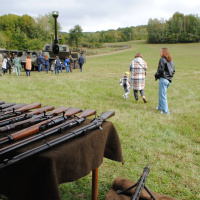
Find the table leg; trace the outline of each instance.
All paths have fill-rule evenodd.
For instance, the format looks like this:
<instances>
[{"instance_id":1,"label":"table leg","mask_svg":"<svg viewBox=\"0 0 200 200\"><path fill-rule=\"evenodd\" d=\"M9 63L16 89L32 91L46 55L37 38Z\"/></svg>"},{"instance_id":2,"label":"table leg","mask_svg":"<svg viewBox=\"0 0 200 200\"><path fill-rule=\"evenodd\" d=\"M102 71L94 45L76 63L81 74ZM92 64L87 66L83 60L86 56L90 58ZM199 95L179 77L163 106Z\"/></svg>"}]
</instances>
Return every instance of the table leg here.
<instances>
[{"instance_id":1,"label":"table leg","mask_svg":"<svg viewBox=\"0 0 200 200\"><path fill-rule=\"evenodd\" d=\"M97 168L93 170L92 173L92 200L97 200L98 190L98 168Z\"/></svg>"}]
</instances>

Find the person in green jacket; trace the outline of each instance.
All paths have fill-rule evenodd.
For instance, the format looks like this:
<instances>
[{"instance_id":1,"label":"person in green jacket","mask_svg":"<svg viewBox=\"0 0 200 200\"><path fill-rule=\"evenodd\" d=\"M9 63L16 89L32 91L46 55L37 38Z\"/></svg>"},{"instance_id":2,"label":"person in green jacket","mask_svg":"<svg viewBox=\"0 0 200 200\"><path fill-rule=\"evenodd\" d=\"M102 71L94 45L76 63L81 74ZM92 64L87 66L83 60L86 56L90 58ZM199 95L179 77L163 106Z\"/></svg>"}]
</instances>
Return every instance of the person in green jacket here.
<instances>
[{"instance_id":1,"label":"person in green jacket","mask_svg":"<svg viewBox=\"0 0 200 200\"><path fill-rule=\"evenodd\" d=\"M13 63L16 75L19 76L20 74L21 61L19 57L16 56L18 55L15 55L13 61Z\"/></svg>"}]
</instances>

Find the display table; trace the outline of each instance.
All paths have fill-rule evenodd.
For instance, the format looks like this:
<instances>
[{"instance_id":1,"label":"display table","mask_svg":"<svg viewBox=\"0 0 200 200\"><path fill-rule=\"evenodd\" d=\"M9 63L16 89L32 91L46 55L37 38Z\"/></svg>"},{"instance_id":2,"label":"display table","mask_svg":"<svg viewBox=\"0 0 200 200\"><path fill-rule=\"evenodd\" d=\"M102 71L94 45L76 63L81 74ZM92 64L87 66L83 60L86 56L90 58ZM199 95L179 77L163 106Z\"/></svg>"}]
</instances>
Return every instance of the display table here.
<instances>
[{"instance_id":1,"label":"display table","mask_svg":"<svg viewBox=\"0 0 200 200\"><path fill-rule=\"evenodd\" d=\"M87 175L92 171L93 183L93 191L92 197L93 199L97 198L98 176L98 168L103 161L103 157L116 161L123 162L123 159L121 145L118 134L114 126L111 122L104 122L102 126L103 130L98 129L90 132L86 135L78 137L67 142L62 143L57 146L21 161L0 170L0 194L6 195L11 200L57 200L61 199L59 189L59 184L67 182L71 182ZM54 135L45 139L47 141L40 141L23 148L14 153L23 152L63 135L77 128L77 127L69 130L64 133L58 135ZM83 124L78 126L79 128L88 124L91 120L86 120Z\"/></svg>"}]
</instances>

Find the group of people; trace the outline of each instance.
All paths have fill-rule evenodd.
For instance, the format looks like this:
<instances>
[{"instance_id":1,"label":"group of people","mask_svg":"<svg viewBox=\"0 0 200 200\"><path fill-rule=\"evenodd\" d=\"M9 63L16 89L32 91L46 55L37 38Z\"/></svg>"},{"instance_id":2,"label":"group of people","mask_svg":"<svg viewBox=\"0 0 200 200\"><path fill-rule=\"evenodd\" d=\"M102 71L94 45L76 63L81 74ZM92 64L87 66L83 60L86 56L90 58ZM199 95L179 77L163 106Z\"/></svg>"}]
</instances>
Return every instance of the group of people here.
<instances>
[{"instance_id":1,"label":"group of people","mask_svg":"<svg viewBox=\"0 0 200 200\"><path fill-rule=\"evenodd\" d=\"M147 99L146 99L144 90L145 84L145 80L147 68L147 64L143 59L143 57L141 53L137 53L134 59L130 64L129 68L129 72L125 72L125 73L124 77L120 79L120 83L125 92L123 96L125 99L128 98L128 94L130 93L130 89L134 90L133 91L136 102L138 101L138 91L140 91L140 93L145 104L146 102L147 104ZM161 111L162 114L169 114L169 112L167 100L167 90L171 83L175 70L174 62L172 61L172 57L170 52L168 48L161 48L160 53L160 58L157 71L155 74L155 80L159 80L159 93L158 91L159 96L158 107L155 108L160 111ZM131 79L129 79L129 76L131 72Z\"/></svg>"},{"instance_id":2,"label":"group of people","mask_svg":"<svg viewBox=\"0 0 200 200\"><path fill-rule=\"evenodd\" d=\"M53 73L55 69L55 74L59 74L59 69L62 74L62 72L63 66L66 70L66 73L72 72L74 61L71 55L65 57L65 59L64 63L61 63L59 56L56 56L55 62L53 62L51 66L50 65L49 67L50 63L48 55L47 56L46 54L44 58L41 52L37 58L38 70L39 74L42 70L42 66L44 63L45 69L45 73L48 73L50 67L52 74ZM2 54L0 54L0 64L1 74L4 76L8 69L9 70L9 74L11 74L11 69L13 65L14 69L14 73L15 72L17 76L19 76L21 71L21 62L20 58L15 55L11 62L9 57L5 56L2 56ZM27 57L25 61L25 67L26 75L29 76L30 76L32 67L32 63L31 56L29 55L27 55ZM80 70L82 73L82 68L84 63L84 59L82 55L81 55L78 60L80 66Z\"/></svg>"},{"instance_id":3,"label":"group of people","mask_svg":"<svg viewBox=\"0 0 200 200\"><path fill-rule=\"evenodd\" d=\"M21 75L20 74L21 68L21 61L16 55L11 59L5 55L3 57L2 54L0 54L0 63L1 75L5 75L5 73L9 72L10 75L11 73L12 65L14 68L14 70L17 76Z\"/></svg>"},{"instance_id":4,"label":"group of people","mask_svg":"<svg viewBox=\"0 0 200 200\"><path fill-rule=\"evenodd\" d=\"M66 71L66 73L69 73L69 71L72 72L73 64L74 66L74 61L71 55L68 56L66 56L65 59L64 63L61 63L61 62L58 55L57 57L56 55L56 58L54 64L51 65L51 71L53 74L54 68L55 65L55 74L59 74L59 68L62 74L62 68L64 67ZM84 63L84 59L82 55L82 53L78 60L78 62L80 66L80 70L82 73L82 68Z\"/></svg>"}]
</instances>

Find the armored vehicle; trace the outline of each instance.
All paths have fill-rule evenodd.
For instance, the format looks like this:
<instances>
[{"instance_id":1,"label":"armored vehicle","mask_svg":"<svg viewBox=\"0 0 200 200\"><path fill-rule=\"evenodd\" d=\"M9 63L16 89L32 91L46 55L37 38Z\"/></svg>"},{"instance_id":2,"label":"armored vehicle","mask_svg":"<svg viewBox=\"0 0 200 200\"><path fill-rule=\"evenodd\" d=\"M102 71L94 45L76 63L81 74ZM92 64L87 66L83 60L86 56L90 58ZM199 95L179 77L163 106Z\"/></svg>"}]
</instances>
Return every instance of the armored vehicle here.
<instances>
[{"instance_id":1,"label":"armored vehicle","mask_svg":"<svg viewBox=\"0 0 200 200\"><path fill-rule=\"evenodd\" d=\"M46 44L43 49L42 52L43 52L43 56L48 55L49 59L50 66L53 65L57 55L63 64L65 57L71 55L74 61L73 66L74 70L76 68L80 68L78 61L78 59L80 56L80 54L84 54L86 52L82 50L83 51L77 50L79 51L73 50L71 51L67 45L62 45L58 43L57 30L57 23L58 11L53 11L52 14L55 20L55 36L54 43L52 44ZM84 58L85 60L85 56L83 56Z\"/></svg>"},{"instance_id":2,"label":"armored vehicle","mask_svg":"<svg viewBox=\"0 0 200 200\"><path fill-rule=\"evenodd\" d=\"M13 55L18 55L16 56L21 57L23 53L22 51L16 50L12 50L0 49L0 54L1 52L2 56L6 55L6 56L11 58L11 60L12 62L12 58L15 56Z\"/></svg>"},{"instance_id":3,"label":"armored vehicle","mask_svg":"<svg viewBox=\"0 0 200 200\"><path fill-rule=\"evenodd\" d=\"M32 66L32 70L38 70L37 57L38 57L40 52L38 51L32 51L26 50L22 53L24 54L20 57L22 67L25 69L25 61L27 57L27 55L30 55L31 59Z\"/></svg>"}]
</instances>

